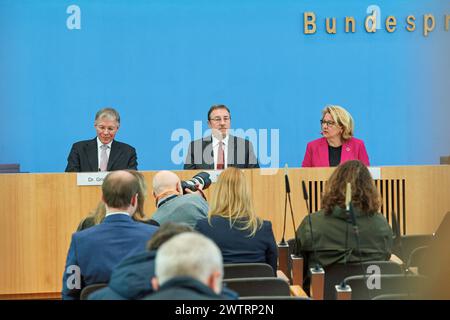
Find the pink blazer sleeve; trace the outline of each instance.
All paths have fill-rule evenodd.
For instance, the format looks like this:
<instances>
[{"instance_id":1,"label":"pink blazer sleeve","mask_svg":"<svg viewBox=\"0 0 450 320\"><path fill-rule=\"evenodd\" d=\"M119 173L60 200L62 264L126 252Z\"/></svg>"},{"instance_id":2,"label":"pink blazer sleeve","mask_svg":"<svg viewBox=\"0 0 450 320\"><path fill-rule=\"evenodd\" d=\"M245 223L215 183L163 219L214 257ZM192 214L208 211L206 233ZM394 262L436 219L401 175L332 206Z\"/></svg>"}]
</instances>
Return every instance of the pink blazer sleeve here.
<instances>
[{"instance_id":1,"label":"pink blazer sleeve","mask_svg":"<svg viewBox=\"0 0 450 320\"><path fill-rule=\"evenodd\" d=\"M361 139L361 144L359 149L358 160L359 160L365 164L366 166L370 166L369 158L366 150L364 142Z\"/></svg>"},{"instance_id":2,"label":"pink blazer sleeve","mask_svg":"<svg viewBox=\"0 0 450 320\"><path fill-rule=\"evenodd\" d=\"M306 150L302 164L302 167L312 167L312 152L310 143L308 143L307 146Z\"/></svg>"}]
</instances>

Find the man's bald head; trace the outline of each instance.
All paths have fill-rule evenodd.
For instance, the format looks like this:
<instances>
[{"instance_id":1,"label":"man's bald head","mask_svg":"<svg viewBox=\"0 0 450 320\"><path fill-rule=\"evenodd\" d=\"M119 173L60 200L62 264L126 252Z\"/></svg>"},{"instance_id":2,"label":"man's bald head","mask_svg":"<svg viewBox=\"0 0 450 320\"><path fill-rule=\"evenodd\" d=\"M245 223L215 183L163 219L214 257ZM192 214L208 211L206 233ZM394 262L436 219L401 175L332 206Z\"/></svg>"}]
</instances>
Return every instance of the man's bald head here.
<instances>
[{"instance_id":1,"label":"man's bald head","mask_svg":"<svg viewBox=\"0 0 450 320\"><path fill-rule=\"evenodd\" d=\"M126 171L115 171L108 174L105 178L102 186L103 200L107 207L121 209L127 209L131 205L133 205L132 198L135 197L139 190L139 181L130 173Z\"/></svg>"},{"instance_id":2,"label":"man's bald head","mask_svg":"<svg viewBox=\"0 0 450 320\"><path fill-rule=\"evenodd\" d=\"M157 197L162 194L171 191L177 192L181 192L180 185L180 178L174 173L170 171L164 171L160 171L154 176L153 181L153 194Z\"/></svg>"}]
</instances>

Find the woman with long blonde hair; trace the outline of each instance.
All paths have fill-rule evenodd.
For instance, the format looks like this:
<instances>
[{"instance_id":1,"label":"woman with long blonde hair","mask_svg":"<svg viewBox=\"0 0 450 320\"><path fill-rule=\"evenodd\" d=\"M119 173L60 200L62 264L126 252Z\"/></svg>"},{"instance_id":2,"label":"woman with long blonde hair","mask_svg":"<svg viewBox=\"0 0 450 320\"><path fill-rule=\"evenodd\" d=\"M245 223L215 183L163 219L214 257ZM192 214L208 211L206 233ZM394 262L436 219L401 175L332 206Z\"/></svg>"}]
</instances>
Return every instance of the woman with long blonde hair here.
<instances>
[{"instance_id":1,"label":"woman with long blonde hair","mask_svg":"<svg viewBox=\"0 0 450 320\"><path fill-rule=\"evenodd\" d=\"M230 167L223 171L219 177L214 189L210 203L210 207L208 218L197 221L196 229L216 242L222 252L224 263L251 263L262 262L271 265L275 274L277 267L277 249L271 223L258 217L254 211L251 195L246 182L244 173L240 170L236 168Z\"/></svg>"}]
</instances>

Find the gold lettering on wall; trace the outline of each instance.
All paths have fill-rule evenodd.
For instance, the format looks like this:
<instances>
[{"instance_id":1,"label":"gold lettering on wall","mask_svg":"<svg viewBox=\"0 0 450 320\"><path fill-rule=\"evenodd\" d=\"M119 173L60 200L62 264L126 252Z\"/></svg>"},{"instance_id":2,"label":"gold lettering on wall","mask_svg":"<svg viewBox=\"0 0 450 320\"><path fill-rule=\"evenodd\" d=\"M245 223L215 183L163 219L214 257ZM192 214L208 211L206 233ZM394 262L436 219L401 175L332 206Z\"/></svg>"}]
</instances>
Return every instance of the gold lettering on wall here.
<instances>
[{"instance_id":1,"label":"gold lettering on wall","mask_svg":"<svg viewBox=\"0 0 450 320\"><path fill-rule=\"evenodd\" d=\"M313 34L315 33L317 28L316 25L315 20L316 22L316 16L314 12L305 12L304 15L304 34Z\"/></svg>"},{"instance_id":2,"label":"gold lettering on wall","mask_svg":"<svg viewBox=\"0 0 450 320\"><path fill-rule=\"evenodd\" d=\"M445 24L445 30L448 31L449 31L450 19L450 14L448 14L446 15Z\"/></svg>"},{"instance_id":3,"label":"gold lettering on wall","mask_svg":"<svg viewBox=\"0 0 450 320\"><path fill-rule=\"evenodd\" d=\"M373 11L372 15L368 15L365 20L365 28L367 32L371 33L375 33L376 31L376 11ZM369 20L371 23L371 27L369 27Z\"/></svg>"},{"instance_id":4,"label":"gold lettering on wall","mask_svg":"<svg viewBox=\"0 0 450 320\"><path fill-rule=\"evenodd\" d=\"M428 36L428 33L433 31L435 27L435 19L433 15L431 14L425 14L424 17L423 21L424 23L423 29L423 33L425 37ZM429 23L431 20L431 26Z\"/></svg>"},{"instance_id":5,"label":"gold lettering on wall","mask_svg":"<svg viewBox=\"0 0 450 320\"><path fill-rule=\"evenodd\" d=\"M396 29L397 22L395 17L393 16L388 16L385 23L386 25L386 30L390 33L394 32Z\"/></svg>"},{"instance_id":6,"label":"gold lettering on wall","mask_svg":"<svg viewBox=\"0 0 450 320\"><path fill-rule=\"evenodd\" d=\"M355 17L346 17L345 20L345 32L348 33L350 28L349 26L351 22L351 32L354 33L355 31L355 26L356 22L354 18Z\"/></svg>"},{"instance_id":7,"label":"gold lettering on wall","mask_svg":"<svg viewBox=\"0 0 450 320\"><path fill-rule=\"evenodd\" d=\"M406 31L413 32L415 30L416 24L415 26L415 21L416 19L414 15L409 15L406 20L408 25L407 25L406 29L408 30Z\"/></svg>"},{"instance_id":8,"label":"gold lettering on wall","mask_svg":"<svg viewBox=\"0 0 450 320\"><path fill-rule=\"evenodd\" d=\"M327 33L332 34L336 34L336 18L332 18L332 20L331 18L332 24L331 28L329 22L330 18L326 18L326 29Z\"/></svg>"}]
</instances>

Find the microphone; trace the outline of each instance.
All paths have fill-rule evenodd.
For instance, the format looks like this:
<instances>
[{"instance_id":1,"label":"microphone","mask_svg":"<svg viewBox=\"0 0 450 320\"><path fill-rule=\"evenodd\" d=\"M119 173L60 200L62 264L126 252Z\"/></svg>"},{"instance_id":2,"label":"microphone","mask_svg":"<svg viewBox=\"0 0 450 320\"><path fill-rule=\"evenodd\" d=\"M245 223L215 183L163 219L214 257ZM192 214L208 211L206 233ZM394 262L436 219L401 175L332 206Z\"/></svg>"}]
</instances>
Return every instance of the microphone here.
<instances>
[{"instance_id":1,"label":"microphone","mask_svg":"<svg viewBox=\"0 0 450 320\"><path fill-rule=\"evenodd\" d=\"M284 238L286 229L286 220L287 206L287 202L289 202L292 224L293 224L294 234L295 243L293 251L295 255L298 255L298 239L296 229L294 216L290 194L290 187L288 173L288 166L289 165L285 164L285 185L286 189L285 206L284 222L282 239L281 242L282 244L286 243Z\"/></svg>"},{"instance_id":2,"label":"microphone","mask_svg":"<svg viewBox=\"0 0 450 320\"><path fill-rule=\"evenodd\" d=\"M284 219L283 228L282 239L280 243L280 244L285 245L286 245L285 238L286 225L287 211L287 195L290 194L290 188L288 176L288 168L286 163L285 166L285 170L284 168L285 174L285 191L286 193L284 211Z\"/></svg>"},{"instance_id":3,"label":"microphone","mask_svg":"<svg viewBox=\"0 0 450 320\"><path fill-rule=\"evenodd\" d=\"M302 183L303 197L305 201L308 212L308 222L310 230L311 236L311 245L313 250L314 260L316 261L316 265L313 267L314 271L318 271L322 268L321 267L317 261L317 252L316 247L314 242L314 238L312 225L311 212L308 203L308 199L309 199L306 187L305 181L302 180Z\"/></svg>"},{"instance_id":4,"label":"microphone","mask_svg":"<svg viewBox=\"0 0 450 320\"><path fill-rule=\"evenodd\" d=\"M311 212L309 208L308 199L309 199L307 191L305 182L303 180L302 182L303 198L304 198L306 205L306 206L308 213L312 213Z\"/></svg>"},{"instance_id":5,"label":"microphone","mask_svg":"<svg viewBox=\"0 0 450 320\"><path fill-rule=\"evenodd\" d=\"M288 193L292 192L290 190L290 187L288 175L288 167L286 163L285 165L285 184L286 192Z\"/></svg>"},{"instance_id":6,"label":"microphone","mask_svg":"<svg viewBox=\"0 0 450 320\"><path fill-rule=\"evenodd\" d=\"M351 184L349 183L347 183L346 188L346 195L345 199L346 209L348 213L350 210L351 194Z\"/></svg>"},{"instance_id":7,"label":"microphone","mask_svg":"<svg viewBox=\"0 0 450 320\"><path fill-rule=\"evenodd\" d=\"M351 224L352 224L354 232L356 244L356 251L355 255L358 254L359 265L360 265L362 273L365 277L367 276L363 266L360 247L360 244L359 229L356 222L356 216L353 208L352 201L351 202L352 198L351 183L349 181L346 186L346 196L345 201L346 207L346 211L349 216ZM344 280L341 284L341 287L346 287L346 284ZM367 292L369 298L370 296L370 292L368 287L367 286ZM347 239L346 240L346 250L347 248ZM346 233L346 238L347 238L347 234Z\"/></svg>"}]
</instances>

